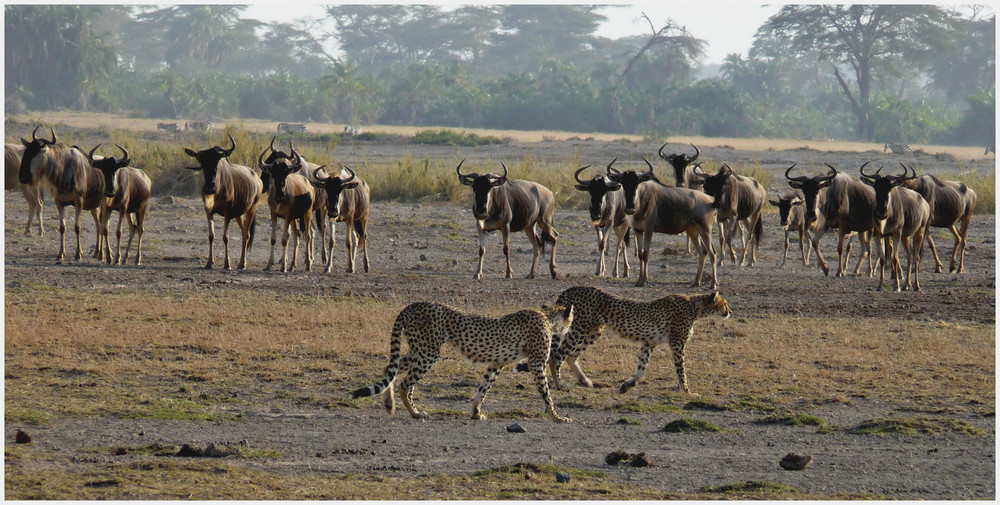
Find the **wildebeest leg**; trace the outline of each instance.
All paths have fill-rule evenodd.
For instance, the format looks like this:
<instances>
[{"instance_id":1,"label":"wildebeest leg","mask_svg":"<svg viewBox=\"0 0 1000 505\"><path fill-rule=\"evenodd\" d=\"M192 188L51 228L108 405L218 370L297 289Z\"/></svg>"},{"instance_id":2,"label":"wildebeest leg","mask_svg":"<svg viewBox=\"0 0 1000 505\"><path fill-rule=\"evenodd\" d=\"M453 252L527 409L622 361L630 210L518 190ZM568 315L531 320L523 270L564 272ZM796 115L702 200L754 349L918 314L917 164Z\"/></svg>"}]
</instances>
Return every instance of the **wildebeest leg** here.
<instances>
[{"instance_id":1,"label":"wildebeest leg","mask_svg":"<svg viewBox=\"0 0 1000 505\"><path fill-rule=\"evenodd\" d=\"M369 262L369 258L367 252L367 217L364 217L356 222L355 228L357 232L358 244L356 247L360 247L362 252L363 266L366 273L370 271Z\"/></svg>"},{"instance_id":2,"label":"wildebeest leg","mask_svg":"<svg viewBox=\"0 0 1000 505\"><path fill-rule=\"evenodd\" d=\"M846 234L842 231L838 231L838 268L835 276L838 277L846 275L846 267L850 252L850 236ZM847 249L845 254L845 245Z\"/></svg>"},{"instance_id":3,"label":"wildebeest leg","mask_svg":"<svg viewBox=\"0 0 1000 505\"><path fill-rule=\"evenodd\" d=\"M894 290L898 292L901 290L900 283L902 276L901 267L898 258L898 247L900 240L900 234L898 233L891 236L887 244L890 250L889 253L894 281Z\"/></svg>"},{"instance_id":4,"label":"wildebeest leg","mask_svg":"<svg viewBox=\"0 0 1000 505\"><path fill-rule=\"evenodd\" d=\"M500 366L490 366L487 370L477 388L477 391L472 401L473 405L472 404L471 420L487 420L487 416L482 412L481 407L483 400L495 381L502 367Z\"/></svg>"},{"instance_id":5,"label":"wildebeest leg","mask_svg":"<svg viewBox=\"0 0 1000 505\"><path fill-rule=\"evenodd\" d=\"M214 264L214 249L215 231L213 217L212 219L212 214L207 212L208 228L208 243L209 247L208 260L205 269L212 269Z\"/></svg>"},{"instance_id":6,"label":"wildebeest leg","mask_svg":"<svg viewBox=\"0 0 1000 505\"><path fill-rule=\"evenodd\" d=\"M224 269L229 270L231 269L230 257L228 248L229 240L228 230L231 222L233 218L228 215L224 217L223 239L224 251ZM246 241L244 236L243 249L245 250ZM235 218L238 220L241 218Z\"/></svg>"},{"instance_id":7,"label":"wildebeest leg","mask_svg":"<svg viewBox=\"0 0 1000 505\"><path fill-rule=\"evenodd\" d=\"M812 242L808 230L800 230L799 234L800 248L803 252L803 262L804 266L807 266L809 261L809 257L812 251Z\"/></svg>"},{"instance_id":8,"label":"wildebeest leg","mask_svg":"<svg viewBox=\"0 0 1000 505\"><path fill-rule=\"evenodd\" d=\"M326 264L324 269L324 273L330 273L332 269L333 259L333 254L335 243L335 219L330 218L325 220L329 223L329 243L330 245L329 254L326 258ZM326 227L326 224L323 225Z\"/></svg>"},{"instance_id":9,"label":"wildebeest leg","mask_svg":"<svg viewBox=\"0 0 1000 505\"><path fill-rule=\"evenodd\" d=\"M926 239L927 241L935 261L935 273L942 273L943 265L939 259L933 239L932 235L929 231L926 234ZM956 234L956 241L957 239L957 230L953 230L954 226L953 224L949 230Z\"/></svg>"},{"instance_id":10,"label":"wildebeest leg","mask_svg":"<svg viewBox=\"0 0 1000 505\"><path fill-rule=\"evenodd\" d=\"M107 206L102 206L89 210L95 223L95 231L97 232L95 242L95 247L91 257L101 260L103 252L107 251L107 239L108 237L107 222L102 223L102 212L107 212L108 218L110 218L110 209L106 210L103 209Z\"/></svg>"},{"instance_id":11,"label":"wildebeest leg","mask_svg":"<svg viewBox=\"0 0 1000 505\"><path fill-rule=\"evenodd\" d=\"M929 230L926 226L917 230L912 239L913 240L911 257L913 260L913 265L912 269L913 275L913 282L912 286L914 291L921 291L919 284L919 266L922 255L923 236ZM909 284L910 267L908 264L907 284Z\"/></svg>"},{"instance_id":12,"label":"wildebeest leg","mask_svg":"<svg viewBox=\"0 0 1000 505\"><path fill-rule=\"evenodd\" d=\"M127 222L129 226L129 236L124 254L120 255L120 265L126 265L132 242L138 230L139 223L138 222L139 216L138 218L139 212L143 212L143 208L138 211L127 215ZM137 249L137 256L139 253Z\"/></svg>"},{"instance_id":13,"label":"wildebeest leg","mask_svg":"<svg viewBox=\"0 0 1000 505\"><path fill-rule=\"evenodd\" d=\"M828 275L829 269L828 265L823 257L819 248L819 241L825 233L825 221L821 213L816 222L816 231L813 235L812 240L812 248L815 250L817 259L817 265L823 270L824 275Z\"/></svg>"},{"instance_id":14,"label":"wildebeest leg","mask_svg":"<svg viewBox=\"0 0 1000 505\"><path fill-rule=\"evenodd\" d=\"M65 254L65 231L66 231L64 210L65 206L57 201L56 203L57 211L59 218L60 246L56 260L57 264L61 264L63 262Z\"/></svg>"},{"instance_id":15,"label":"wildebeest leg","mask_svg":"<svg viewBox=\"0 0 1000 505\"><path fill-rule=\"evenodd\" d=\"M37 216L39 227L39 236L45 235L41 216L42 204L40 189L37 185L27 184L19 184L19 188L29 207L27 222L25 228L25 235L30 235L31 225L33 218Z\"/></svg>"},{"instance_id":16,"label":"wildebeest leg","mask_svg":"<svg viewBox=\"0 0 1000 505\"><path fill-rule=\"evenodd\" d=\"M118 225L116 231L116 245L113 263L120 265L122 264L122 259L121 240L124 224L123 220L129 222L130 234L128 244L131 245L132 234L134 234L135 226L132 222L131 216L124 207L119 213ZM125 253L127 257L127 249Z\"/></svg>"},{"instance_id":17,"label":"wildebeest leg","mask_svg":"<svg viewBox=\"0 0 1000 505\"><path fill-rule=\"evenodd\" d=\"M649 252L653 230L651 226L643 232L641 239L638 233L636 233L636 238L640 241L639 250L640 274L635 286L640 287L644 286L647 280Z\"/></svg>"},{"instance_id":18,"label":"wildebeest leg","mask_svg":"<svg viewBox=\"0 0 1000 505\"><path fill-rule=\"evenodd\" d=\"M627 278L629 275L629 271L630 267L628 262L626 246L624 242L624 239L629 230L628 225L623 225L614 229L618 239L617 241L615 257L615 265L613 273L613 276L618 277L618 260L620 254L623 264L623 273L620 277Z\"/></svg>"},{"instance_id":19,"label":"wildebeest leg","mask_svg":"<svg viewBox=\"0 0 1000 505\"><path fill-rule=\"evenodd\" d=\"M346 271L348 273L355 273L355 262L357 247L357 241L355 237L355 232L352 218L345 221L346 235L345 239L348 251L347 255L348 259Z\"/></svg>"},{"instance_id":20,"label":"wildebeest leg","mask_svg":"<svg viewBox=\"0 0 1000 505\"><path fill-rule=\"evenodd\" d=\"M277 214L272 212L271 215L271 221L270 254L269 259L263 271L270 271L275 262L275 247L277 240L277 226L278 218Z\"/></svg>"},{"instance_id":21,"label":"wildebeest leg","mask_svg":"<svg viewBox=\"0 0 1000 505\"><path fill-rule=\"evenodd\" d=\"M306 241L305 254L305 270L310 273L314 257L313 254L313 250L315 234L312 223L312 214L307 212L303 218L305 224L304 225Z\"/></svg>"},{"instance_id":22,"label":"wildebeest leg","mask_svg":"<svg viewBox=\"0 0 1000 505\"><path fill-rule=\"evenodd\" d=\"M604 276L605 272L605 253L607 245L607 237L608 233L614 224L610 223L603 228L597 224L594 225L598 240L598 251L599 259L595 275L598 276ZM615 274L617 274L617 254L615 260Z\"/></svg>"},{"instance_id":23,"label":"wildebeest leg","mask_svg":"<svg viewBox=\"0 0 1000 505\"><path fill-rule=\"evenodd\" d=\"M712 250L711 239L711 231L702 228L696 225L693 225L687 229L687 236L698 246L699 258L699 266L694 280L690 287L695 287L700 285L707 259L711 263L712 271L712 283L711 285L714 290L718 285L717 279L716 258L716 252ZM718 254L725 254L721 250Z\"/></svg>"},{"instance_id":24,"label":"wildebeest leg","mask_svg":"<svg viewBox=\"0 0 1000 505\"><path fill-rule=\"evenodd\" d=\"M103 252L103 259L108 264L112 264L112 257L110 249L110 243L108 239L109 231L109 225L112 210L103 206L100 211L96 225L98 240L98 244L103 244L103 248L99 248L95 252L95 256L100 262ZM121 220L121 212L120 217Z\"/></svg>"},{"instance_id":25,"label":"wildebeest leg","mask_svg":"<svg viewBox=\"0 0 1000 505\"><path fill-rule=\"evenodd\" d=\"M144 205L135 213L136 219L135 227L137 235L137 245L135 265L139 266L141 264L142 250L142 244L144 232L144 220L147 207ZM126 254L127 256L128 250L127 249ZM131 236L130 241L131 243Z\"/></svg>"},{"instance_id":26,"label":"wildebeest leg","mask_svg":"<svg viewBox=\"0 0 1000 505\"><path fill-rule=\"evenodd\" d=\"M882 291L884 280L884 272L887 256L889 246L888 241L888 237L877 237L878 241L877 245L879 254L879 282L877 287L877 291Z\"/></svg>"},{"instance_id":27,"label":"wildebeest leg","mask_svg":"<svg viewBox=\"0 0 1000 505\"><path fill-rule=\"evenodd\" d=\"M502 237L502 249L505 257L506 265L506 271L505 278L511 279L513 275L510 259L509 232L510 234L508 226L503 226L500 230ZM529 273L528 278L534 278L534 263L533 268ZM536 248L535 259L537 264L537 259L538 253Z\"/></svg>"},{"instance_id":28,"label":"wildebeest leg","mask_svg":"<svg viewBox=\"0 0 1000 505\"><path fill-rule=\"evenodd\" d=\"M949 272L962 273L964 272L964 257L967 243L966 239L967 233L972 217L971 211L962 217L961 220L960 237L961 239L960 250L956 246L956 250L953 254L953 259L950 267ZM955 264L956 260L958 264L956 269Z\"/></svg>"},{"instance_id":29,"label":"wildebeest leg","mask_svg":"<svg viewBox=\"0 0 1000 505\"><path fill-rule=\"evenodd\" d=\"M73 258L77 261L82 260L82 252L80 232L81 232L82 204L79 200L75 206L75 214L74 229L76 237L76 252ZM98 234L98 244L100 235ZM99 222L98 227L99 229Z\"/></svg>"},{"instance_id":30,"label":"wildebeest leg","mask_svg":"<svg viewBox=\"0 0 1000 505\"><path fill-rule=\"evenodd\" d=\"M641 379L655 345L656 344L644 343L637 355L638 360L636 370L633 376L629 379L622 383L619 389L619 393L624 393L631 389Z\"/></svg>"},{"instance_id":31,"label":"wildebeest leg","mask_svg":"<svg viewBox=\"0 0 1000 505\"><path fill-rule=\"evenodd\" d=\"M483 222L477 220L477 227L479 243L479 262L477 271L474 275L474 278L478 280L482 278L483 266L486 243L486 231L485 233Z\"/></svg>"},{"instance_id":32,"label":"wildebeest leg","mask_svg":"<svg viewBox=\"0 0 1000 505\"><path fill-rule=\"evenodd\" d=\"M282 235L281 243L282 245L280 266L279 271L284 272L291 270L289 267L288 257L287 255L288 243L290 239L290 228L294 226L294 221L288 217L283 218ZM293 253L292 263L294 266L294 248Z\"/></svg>"}]
</instances>

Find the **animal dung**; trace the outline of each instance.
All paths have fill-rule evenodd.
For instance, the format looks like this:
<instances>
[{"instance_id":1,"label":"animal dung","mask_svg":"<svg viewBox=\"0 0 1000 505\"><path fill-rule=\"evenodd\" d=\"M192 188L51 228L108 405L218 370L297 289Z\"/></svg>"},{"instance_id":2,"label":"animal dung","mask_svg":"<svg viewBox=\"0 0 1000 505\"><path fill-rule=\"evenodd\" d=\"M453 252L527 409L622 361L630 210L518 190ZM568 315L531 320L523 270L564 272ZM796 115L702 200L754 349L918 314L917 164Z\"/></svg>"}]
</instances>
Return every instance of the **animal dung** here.
<instances>
[{"instance_id":1,"label":"animal dung","mask_svg":"<svg viewBox=\"0 0 1000 505\"><path fill-rule=\"evenodd\" d=\"M558 483L569 483L571 479L571 475L567 473L557 473L556 475L556 479Z\"/></svg>"},{"instance_id":2,"label":"animal dung","mask_svg":"<svg viewBox=\"0 0 1000 505\"><path fill-rule=\"evenodd\" d=\"M32 436L26 432L20 429L18 429L15 434L15 442L18 444L31 444L33 440Z\"/></svg>"},{"instance_id":3,"label":"animal dung","mask_svg":"<svg viewBox=\"0 0 1000 505\"><path fill-rule=\"evenodd\" d=\"M652 458L648 457L644 452L636 454L629 453L622 450L618 450L608 454L605 458L605 463L609 465L615 466L626 461L631 467L651 467L656 465Z\"/></svg>"}]
</instances>

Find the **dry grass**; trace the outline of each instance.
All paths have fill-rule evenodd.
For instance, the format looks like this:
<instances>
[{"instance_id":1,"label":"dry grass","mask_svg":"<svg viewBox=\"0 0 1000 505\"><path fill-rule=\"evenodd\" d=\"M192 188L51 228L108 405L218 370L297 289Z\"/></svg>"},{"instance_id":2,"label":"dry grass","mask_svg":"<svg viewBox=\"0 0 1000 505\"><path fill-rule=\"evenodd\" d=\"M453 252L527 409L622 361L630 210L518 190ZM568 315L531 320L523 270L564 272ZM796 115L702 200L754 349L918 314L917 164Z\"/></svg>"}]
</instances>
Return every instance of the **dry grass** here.
<instances>
[{"instance_id":1,"label":"dry grass","mask_svg":"<svg viewBox=\"0 0 1000 505\"><path fill-rule=\"evenodd\" d=\"M209 416L216 419L239 415L247 406L278 403L305 404L323 408L355 408L363 404L345 401L348 392L378 378L387 358L389 328L405 301L301 296L290 298L273 292L236 288L223 293L204 290L155 294L158 303L149 304L150 292L111 292L82 299L60 289L29 286L7 290L5 300L6 420L41 422L64 415L118 415L138 417ZM693 389L715 403L739 405L751 398L778 404L819 403L858 395L946 404L973 402L988 406L994 405L994 326L957 326L953 323L810 318L770 314L766 318L699 321L689 347L688 376ZM686 401L673 390L676 382L669 354L661 348L655 352L643 383L630 398L622 398L613 389L582 391L579 387L555 394L557 403L608 410L625 399L644 405ZM601 339L580 360L595 382L618 384L634 371L635 344L615 339ZM437 365L421 384L429 407L435 407L435 394L470 397L473 391L455 387L456 381L476 382L480 369L450 358ZM506 409L508 395L522 397L505 378L496 389L496 401ZM248 391L235 399L229 391Z\"/></svg>"},{"instance_id":2,"label":"dry grass","mask_svg":"<svg viewBox=\"0 0 1000 505\"><path fill-rule=\"evenodd\" d=\"M882 144L859 142L755 138L751 139L691 136L671 136L669 142L686 144L693 143L699 146L727 146L741 150L762 151L806 148L820 151L883 152ZM122 129L156 131L156 124L160 122L176 122L183 127L183 120L156 118L129 118L114 114L72 111L47 111L8 115L7 119L25 122L59 123L81 128L97 127L111 129ZM503 138L510 138L520 142L543 142L547 140L590 139L605 141L625 141L637 143L647 140L639 135L613 134L590 132L573 132L538 130L531 131L470 128L454 128L458 130ZM913 150L921 150L929 154L947 154L959 159L985 159L982 147L951 146L911 144ZM216 121L217 126L232 125L258 133L274 133L277 122L253 119L229 118ZM407 136L414 136L417 132L437 127L419 126L365 125L365 131ZM339 123L308 123L310 133L329 134L342 132L344 125ZM656 139L657 143L668 139Z\"/></svg>"}]
</instances>

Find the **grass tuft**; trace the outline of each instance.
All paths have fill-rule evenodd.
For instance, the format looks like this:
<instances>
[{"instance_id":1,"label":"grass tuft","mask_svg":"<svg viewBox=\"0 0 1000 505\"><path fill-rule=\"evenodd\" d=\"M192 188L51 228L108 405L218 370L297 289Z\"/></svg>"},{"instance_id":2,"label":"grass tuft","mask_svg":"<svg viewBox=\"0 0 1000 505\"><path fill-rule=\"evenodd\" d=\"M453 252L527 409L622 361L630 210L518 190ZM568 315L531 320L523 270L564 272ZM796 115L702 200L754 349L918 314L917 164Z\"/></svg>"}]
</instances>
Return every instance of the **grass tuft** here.
<instances>
[{"instance_id":1,"label":"grass tuft","mask_svg":"<svg viewBox=\"0 0 1000 505\"><path fill-rule=\"evenodd\" d=\"M707 486L702 488L702 491L710 493L729 494L770 494L797 493L801 491L784 484L767 481L752 480L725 484L718 486L711 487Z\"/></svg>"},{"instance_id":2,"label":"grass tuft","mask_svg":"<svg viewBox=\"0 0 1000 505\"><path fill-rule=\"evenodd\" d=\"M710 422L701 420L683 418L678 420L673 421L667 424L661 431L669 433L700 432L722 432L726 430Z\"/></svg>"},{"instance_id":3,"label":"grass tuft","mask_svg":"<svg viewBox=\"0 0 1000 505\"><path fill-rule=\"evenodd\" d=\"M966 421L948 418L917 417L911 418L877 418L863 422L851 431L857 434L863 434L885 436L891 436L895 435L910 436L921 434L935 434L945 432L949 432L972 436L981 436L983 432Z\"/></svg>"},{"instance_id":4,"label":"grass tuft","mask_svg":"<svg viewBox=\"0 0 1000 505\"><path fill-rule=\"evenodd\" d=\"M814 426L821 427L825 425L825 421L821 418L815 415L787 413L782 414L776 413L756 420L755 423L760 424L779 424L791 426Z\"/></svg>"}]
</instances>

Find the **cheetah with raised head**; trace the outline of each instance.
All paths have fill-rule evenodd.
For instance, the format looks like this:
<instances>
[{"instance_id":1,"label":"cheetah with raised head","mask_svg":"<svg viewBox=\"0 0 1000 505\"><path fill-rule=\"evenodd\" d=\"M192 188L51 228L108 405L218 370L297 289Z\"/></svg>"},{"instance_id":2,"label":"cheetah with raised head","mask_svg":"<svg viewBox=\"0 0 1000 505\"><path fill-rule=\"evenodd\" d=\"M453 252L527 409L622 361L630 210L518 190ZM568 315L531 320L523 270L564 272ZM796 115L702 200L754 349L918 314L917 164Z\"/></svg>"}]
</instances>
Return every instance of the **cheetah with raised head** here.
<instances>
[{"instance_id":1,"label":"cheetah with raised head","mask_svg":"<svg viewBox=\"0 0 1000 505\"><path fill-rule=\"evenodd\" d=\"M558 345L554 343L549 364L551 373L556 389L560 388L559 371L563 360L567 360L581 385L593 388L593 384L580 367L577 358L602 332L642 343L642 347L638 354L638 362L635 374L619 386L619 392L624 393L633 387L642 377L653 349L661 343L669 342L678 378L678 389L692 395L688 387L684 365L684 347L693 332L693 323L697 318L707 315L716 315L727 318L731 315L727 300L717 292L692 296L673 294L648 302L636 301L620 297L592 287L573 287L561 292L556 304L574 307L574 316L571 328Z\"/></svg>"},{"instance_id":2,"label":"cheetah with raised head","mask_svg":"<svg viewBox=\"0 0 1000 505\"><path fill-rule=\"evenodd\" d=\"M424 419L429 417L414 406L412 397L416 384L440 357L441 348L447 343L472 363L488 364L488 368L474 396L471 416L472 420L486 420L486 416L481 409L482 402L503 366L528 358L528 369L534 373L538 390L544 401L547 413L557 422L568 422L572 420L556 413L551 397L546 376L545 364L549 357L553 335L560 336L568 331L573 320L573 306L544 307L540 309L524 310L497 318L469 314L443 304L431 302L418 302L405 307L396 318L391 334L389 363L384 376L379 383L353 391L351 399L383 393L385 409L391 414L395 412L394 381L398 373L405 374L400 384L403 403L413 418ZM401 357L401 342L404 334L409 346L407 354Z\"/></svg>"}]
</instances>

